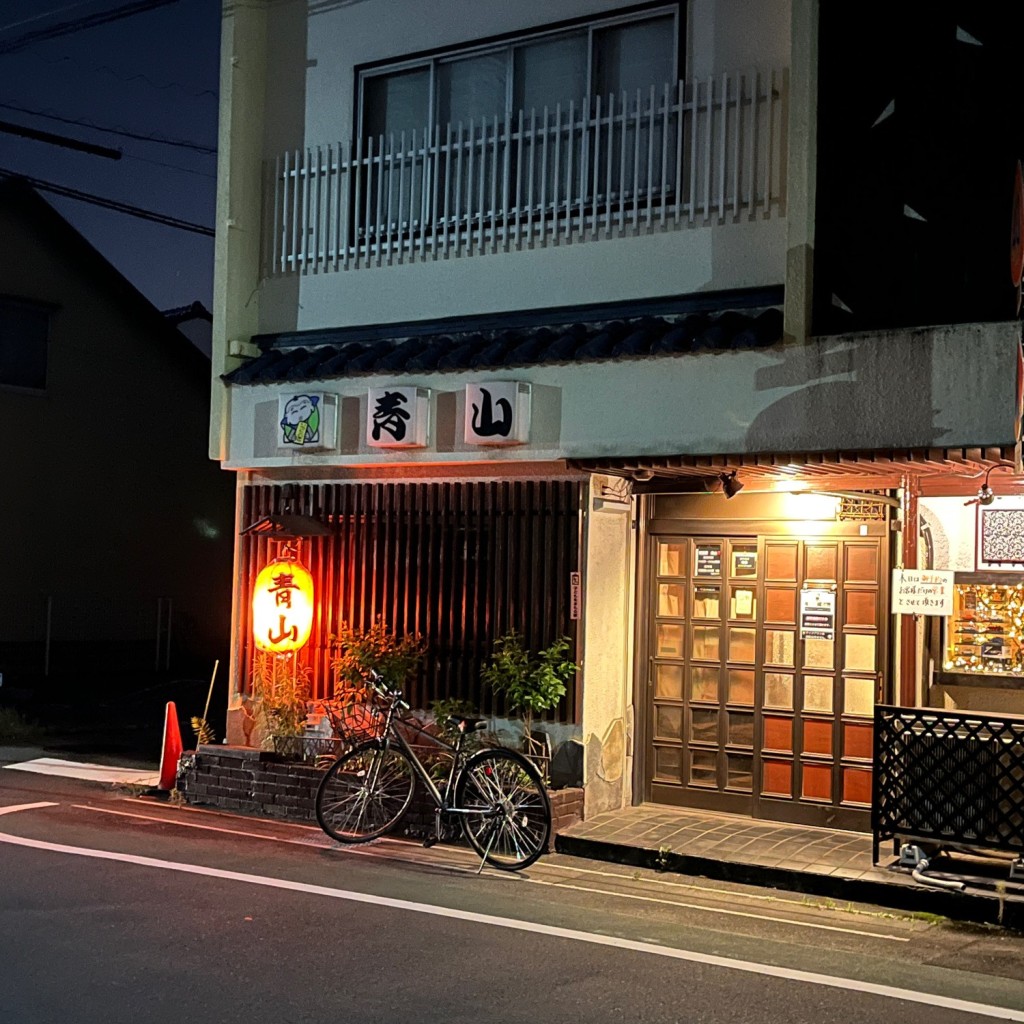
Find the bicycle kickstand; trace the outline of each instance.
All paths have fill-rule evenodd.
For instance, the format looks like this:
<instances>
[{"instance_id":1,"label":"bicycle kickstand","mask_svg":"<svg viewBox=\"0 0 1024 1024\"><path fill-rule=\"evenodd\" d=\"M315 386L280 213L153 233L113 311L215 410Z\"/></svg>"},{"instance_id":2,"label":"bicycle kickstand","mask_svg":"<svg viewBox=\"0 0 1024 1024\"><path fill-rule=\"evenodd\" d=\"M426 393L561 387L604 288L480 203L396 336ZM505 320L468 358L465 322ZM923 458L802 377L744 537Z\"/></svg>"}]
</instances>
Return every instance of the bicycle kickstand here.
<instances>
[{"instance_id":1,"label":"bicycle kickstand","mask_svg":"<svg viewBox=\"0 0 1024 1024\"><path fill-rule=\"evenodd\" d=\"M477 875L481 874L491 850L498 831L496 826L491 829L489 839L479 867L476 873Z\"/></svg>"}]
</instances>

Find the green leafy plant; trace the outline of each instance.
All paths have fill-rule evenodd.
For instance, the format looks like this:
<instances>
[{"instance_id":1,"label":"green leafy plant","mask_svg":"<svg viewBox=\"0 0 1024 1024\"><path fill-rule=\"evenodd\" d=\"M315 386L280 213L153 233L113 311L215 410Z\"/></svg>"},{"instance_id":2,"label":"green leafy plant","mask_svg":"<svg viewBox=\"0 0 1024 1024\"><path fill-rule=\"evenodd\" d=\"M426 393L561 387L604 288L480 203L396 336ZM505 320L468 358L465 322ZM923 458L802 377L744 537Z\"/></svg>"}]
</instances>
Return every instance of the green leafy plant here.
<instances>
[{"instance_id":1,"label":"green leafy plant","mask_svg":"<svg viewBox=\"0 0 1024 1024\"><path fill-rule=\"evenodd\" d=\"M363 691L370 670L382 675L390 686L403 687L424 660L427 642L418 634L409 634L400 637L390 631L382 618L378 618L369 628L361 629L343 623L337 634L330 638L332 649L331 666L335 696L341 696L353 688Z\"/></svg>"},{"instance_id":2,"label":"green leafy plant","mask_svg":"<svg viewBox=\"0 0 1024 1024\"><path fill-rule=\"evenodd\" d=\"M534 749L533 728L533 717L556 706L567 691L567 685L578 671L578 666L571 658L572 640L564 636L533 655L524 648L522 637L513 630L494 640L491 659L482 672L482 679L496 693L504 696L511 711L517 712L523 718L524 732L524 747L528 750Z\"/></svg>"},{"instance_id":3,"label":"green leafy plant","mask_svg":"<svg viewBox=\"0 0 1024 1024\"><path fill-rule=\"evenodd\" d=\"M43 729L35 723L24 718L19 712L12 708L0 707L0 742L16 744L23 744L39 742L43 737Z\"/></svg>"},{"instance_id":4,"label":"green leafy plant","mask_svg":"<svg viewBox=\"0 0 1024 1024\"><path fill-rule=\"evenodd\" d=\"M298 665L294 654L279 655L269 652L257 651L253 663L252 682L256 705L257 720L269 736L297 736L303 733L311 691L308 669Z\"/></svg>"}]
</instances>

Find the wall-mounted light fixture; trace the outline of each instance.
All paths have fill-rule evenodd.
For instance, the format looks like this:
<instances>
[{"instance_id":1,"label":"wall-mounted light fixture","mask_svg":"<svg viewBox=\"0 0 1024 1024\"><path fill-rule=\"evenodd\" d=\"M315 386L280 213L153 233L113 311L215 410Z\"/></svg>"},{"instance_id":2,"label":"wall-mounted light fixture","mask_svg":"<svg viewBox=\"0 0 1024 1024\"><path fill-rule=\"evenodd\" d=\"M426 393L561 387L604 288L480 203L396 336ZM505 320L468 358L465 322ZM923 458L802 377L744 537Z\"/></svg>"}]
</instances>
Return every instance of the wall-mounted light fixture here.
<instances>
[{"instance_id":1,"label":"wall-mounted light fixture","mask_svg":"<svg viewBox=\"0 0 1024 1024\"><path fill-rule=\"evenodd\" d=\"M998 464L990 467L985 473L983 483L979 489L976 496L963 504L968 505L977 504L985 506L991 505L996 496L989 483L989 479L992 472L998 469L1012 470L1014 466L1005 464Z\"/></svg>"},{"instance_id":2,"label":"wall-mounted light fixture","mask_svg":"<svg viewBox=\"0 0 1024 1024\"><path fill-rule=\"evenodd\" d=\"M653 471L649 469L637 469L632 472L632 478L638 482L646 482L652 480L655 475Z\"/></svg>"},{"instance_id":3,"label":"wall-mounted light fixture","mask_svg":"<svg viewBox=\"0 0 1024 1024\"><path fill-rule=\"evenodd\" d=\"M727 499L734 497L745 485L737 478L736 470L729 474L723 473L719 476L722 485L722 489Z\"/></svg>"}]
</instances>

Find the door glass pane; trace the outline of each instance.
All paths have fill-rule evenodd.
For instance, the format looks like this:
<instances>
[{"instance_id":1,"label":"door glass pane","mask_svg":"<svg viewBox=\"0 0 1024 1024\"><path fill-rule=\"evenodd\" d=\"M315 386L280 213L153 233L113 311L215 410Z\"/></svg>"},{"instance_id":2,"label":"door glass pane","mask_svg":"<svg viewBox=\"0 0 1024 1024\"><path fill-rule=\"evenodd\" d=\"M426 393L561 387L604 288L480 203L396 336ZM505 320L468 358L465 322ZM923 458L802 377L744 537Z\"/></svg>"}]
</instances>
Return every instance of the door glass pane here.
<instances>
[{"instance_id":1,"label":"door glass pane","mask_svg":"<svg viewBox=\"0 0 1024 1024\"><path fill-rule=\"evenodd\" d=\"M845 647L844 668L848 671L862 671L869 672L875 670L875 657L876 637L872 635L854 634L846 634L845 639Z\"/></svg>"},{"instance_id":2,"label":"door glass pane","mask_svg":"<svg viewBox=\"0 0 1024 1024\"><path fill-rule=\"evenodd\" d=\"M675 617L680 617L684 615L684 584L659 584L658 614L662 616Z\"/></svg>"},{"instance_id":3,"label":"door glass pane","mask_svg":"<svg viewBox=\"0 0 1024 1024\"><path fill-rule=\"evenodd\" d=\"M821 721L805 719L803 723L803 752L806 753L831 756L832 752L832 745L833 725L832 721Z\"/></svg>"},{"instance_id":4,"label":"door glass pane","mask_svg":"<svg viewBox=\"0 0 1024 1024\"><path fill-rule=\"evenodd\" d=\"M721 543L698 542L695 547L695 556L694 575L698 577L720 577L722 573L722 547Z\"/></svg>"},{"instance_id":5,"label":"door glass pane","mask_svg":"<svg viewBox=\"0 0 1024 1024\"><path fill-rule=\"evenodd\" d=\"M752 791L753 761L752 756L729 754L727 758L728 773L727 786L732 789L737 789L747 792Z\"/></svg>"},{"instance_id":6,"label":"door glass pane","mask_svg":"<svg viewBox=\"0 0 1024 1024\"><path fill-rule=\"evenodd\" d=\"M796 591L792 589L785 589L767 588L765 593L766 601L766 620L774 622L795 624Z\"/></svg>"},{"instance_id":7,"label":"door glass pane","mask_svg":"<svg viewBox=\"0 0 1024 1024\"><path fill-rule=\"evenodd\" d=\"M873 727L869 724L843 724L843 757L871 760L873 756Z\"/></svg>"},{"instance_id":8,"label":"door glass pane","mask_svg":"<svg viewBox=\"0 0 1024 1024\"><path fill-rule=\"evenodd\" d=\"M805 640L804 653L804 666L811 668L832 668L834 664L834 640L814 638L809 638Z\"/></svg>"},{"instance_id":9,"label":"door glass pane","mask_svg":"<svg viewBox=\"0 0 1024 1024\"><path fill-rule=\"evenodd\" d=\"M686 543L674 541L669 542L663 541L658 543L658 574L664 576L683 576L686 572L685 554L686 550Z\"/></svg>"},{"instance_id":10,"label":"door glass pane","mask_svg":"<svg viewBox=\"0 0 1024 1024\"><path fill-rule=\"evenodd\" d=\"M792 741L792 731L793 723L792 719L766 715L763 720L764 730L763 748L791 753L793 748Z\"/></svg>"},{"instance_id":11,"label":"door glass pane","mask_svg":"<svg viewBox=\"0 0 1024 1024\"><path fill-rule=\"evenodd\" d=\"M755 544L733 544L731 550L731 576L738 578L755 578L757 574L757 548Z\"/></svg>"},{"instance_id":12,"label":"door glass pane","mask_svg":"<svg viewBox=\"0 0 1024 1024\"><path fill-rule=\"evenodd\" d=\"M682 700L683 694L682 690L683 670L682 665L658 664L655 668L655 697Z\"/></svg>"},{"instance_id":13,"label":"door glass pane","mask_svg":"<svg viewBox=\"0 0 1024 1024\"><path fill-rule=\"evenodd\" d=\"M661 781L680 782L682 766L682 747L655 747L655 778Z\"/></svg>"},{"instance_id":14,"label":"door glass pane","mask_svg":"<svg viewBox=\"0 0 1024 1024\"><path fill-rule=\"evenodd\" d=\"M766 707L792 710L793 706L793 676L785 673L773 673L769 672L764 675L765 695L764 702Z\"/></svg>"},{"instance_id":15,"label":"door glass pane","mask_svg":"<svg viewBox=\"0 0 1024 1024\"><path fill-rule=\"evenodd\" d=\"M874 591L853 591L847 590L845 596L845 625L876 626L876 610L877 596Z\"/></svg>"},{"instance_id":16,"label":"door glass pane","mask_svg":"<svg viewBox=\"0 0 1024 1024\"><path fill-rule=\"evenodd\" d=\"M754 701L755 673L749 670L730 669L728 676L728 702L736 704L753 705Z\"/></svg>"},{"instance_id":17,"label":"door glass pane","mask_svg":"<svg viewBox=\"0 0 1024 1024\"><path fill-rule=\"evenodd\" d=\"M844 713L851 715L868 716L873 715L875 682L871 679L846 678L843 682L844 688Z\"/></svg>"},{"instance_id":18,"label":"door glass pane","mask_svg":"<svg viewBox=\"0 0 1024 1024\"><path fill-rule=\"evenodd\" d=\"M792 797L792 763L784 761L774 761L766 759L762 763L762 792L767 795L773 795L787 797Z\"/></svg>"},{"instance_id":19,"label":"door glass pane","mask_svg":"<svg viewBox=\"0 0 1024 1024\"><path fill-rule=\"evenodd\" d=\"M846 548L846 561L845 576L846 582L877 583L877 575L879 551L877 545L849 544Z\"/></svg>"},{"instance_id":20,"label":"door glass pane","mask_svg":"<svg viewBox=\"0 0 1024 1024\"><path fill-rule=\"evenodd\" d=\"M720 632L718 626L693 626L693 640L692 657L696 660L715 661L719 660L720 646Z\"/></svg>"},{"instance_id":21,"label":"door glass pane","mask_svg":"<svg viewBox=\"0 0 1024 1024\"><path fill-rule=\"evenodd\" d=\"M658 657L682 657L683 649L683 626L664 623L659 623L657 629L657 647L656 652Z\"/></svg>"},{"instance_id":22,"label":"door glass pane","mask_svg":"<svg viewBox=\"0 0 1024 1024\"><path fill-rule=\"evenodd\" d=\"M720 618L720 586L699 585L694 588L694 599L693 618Z\"/></svg>"},{"instance_id":23,"label":"door glass pane","mask_svg":"<svg viewBox=\"0 0 1024 1024\"><path fill-rule=\"evenodd\" d=\"M794 631L765 629L765 664L777 665L789 667L794 666L794 642L795 636Z\"/></svg>"},{"instance_id":24,"label":"door glass pane","mask_svg":"<svg viewBox=\"0 0 1024 1024\"><path fill-rule=\"evenodd\" d=\"M847 803L856 803L866 805L870 805L872 798L872 775L871 770L851 768L844 768L843 773L843 801Z\"/></svg>"},{"instance_id":25,"label":"door glass pane","mask_svg":"<svg viewBox=\"0 0 1024 1024\"><path fill-rule=\"evenodd\" d=\"M743 712L727 711L727 743L734 746L753 747L754 737L754 718L753 714Z\"/></svg>"},{"instance_id":26,"label":"door glass pane","mask_svg":"<svg viewBox=\"0 0 1024 1024\"><path fill-rule=\"evenodd\" d=\"M797 575L797 555L798 547L794 544L766 544L766 579L789 582L795 582Z\"/></svg>"},{"instance_id":27,"label":"door glass pane","mask_svg":"<svg viewBox=\"0 0 1024 1024\"><path fill-rule=\"evenodd\" d=\"M691 711L691 721L690 738L691 742L718 743L718 712L714 710L695 710Z\"/></svg>"},{"instance_id":28,"label":"door glass pane","mask_svg":"<svg viewBox=\"0 0 1024 1024\"><path fill-rule=\"evenodd\" d=\"M656 711L656 719L655 728L657 737L661 739L682 739L682 717L683 711L682 707L664 706L657 706Z\"/></svg>"},{"instance_id":29,"label":"door glass pane","mask_svg":"<svg viewBox=\"0 0 1024 1024\"><path fill-rule=\"evenodd\" d=\"M820 676L806 675L804 679L804 709L808 711L827 713L833 713L833 676Z\"/></svg>"},{"instance_id":30,"label":"door glass pane","mask_svg":"<svg viewBox=\"0 0 1024 1024\"><path fill-rule=\"evenodd\" d=\"M806 558L806 578L815 580L832 581L837 578L837 555L836 546L831 544L825 545L807 544L805 548Z\"/></svg>"},{"instance_id":31,"label":"door glass pane","mask_svg":"<svg viewBox=\"0 0 1024 1024\"><path fill-rule=\"evenodd\" d=\"M729 653L728 660L735 662L748 663L753 663L755 659L756 635L756 629L739 628L731 627L729 631Z\"/></svg>"},{"instance_id":32,"label":"door glass pane","mask_svg":"<svg viewBox=\"0 0 1024 1024\"><path fill-rule=\"evenodd\" d=\"M750 587L733 587L730 604L730 618L737 619L755 619L757 612L755 590Z\"/></svg>"},{"instance_id":33,"label":"door glass pane","mask_svg":"<svg viewBox=\"0 0 1024 1024\"><path fill-rule=\"evenodd\" d=\"M805 799L830 801L832 794L832 773L830 767L804 763L802 767L802 776L801 795Z\"/></svg>"},{"instance_id":34,"label":"door glass pane","mask_svg":"<svg viewBox=\"0 0 1024 1024\"><path fill-rule=\"evenodd\" d=\"M691 751L690 784L705 786L717 786L717 755L712 752L702 751Z\"/></svg>"},{"instance_id":35,"label":"door glass pane","mask_svg":"<svg viewBox=\"0 0 1024 1024\"><path fill-rule=\"evenodd\" d=\"M715 668L699 666L692 666L691 671L691 682L690 699L694 701L711 702L718 702L719 673L719 669Z\"/></svg>"}]
</instances>

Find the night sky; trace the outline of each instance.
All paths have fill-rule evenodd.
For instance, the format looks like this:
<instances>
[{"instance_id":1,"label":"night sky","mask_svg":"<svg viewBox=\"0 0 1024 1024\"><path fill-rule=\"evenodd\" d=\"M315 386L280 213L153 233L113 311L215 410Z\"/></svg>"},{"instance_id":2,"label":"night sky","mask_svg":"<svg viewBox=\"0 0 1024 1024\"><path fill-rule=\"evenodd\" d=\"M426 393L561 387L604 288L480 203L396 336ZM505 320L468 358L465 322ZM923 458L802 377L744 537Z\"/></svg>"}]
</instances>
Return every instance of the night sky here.
<instances>
[{"instance_id":1,"label":"night sky","mask_svg":"<svg viewBox=\"0 0 1024 1024\"><path fill-rule=\"evenodd\" d=\"M120 9L141 6L140 0L0 0L0 120L75 138L123 151L119 162L0 133L0 168L212 228L214 224L216 159L220 0L181 0L116 21L33 42L12 52L2 52L22 36ZM212 307L213 239L42 191L44 197L161 310L198 301ZM66 121L80 122L188 143L191 148L124 137Z\"/></svg>"}]
</instances>

